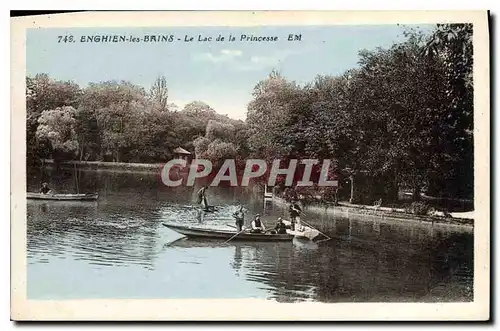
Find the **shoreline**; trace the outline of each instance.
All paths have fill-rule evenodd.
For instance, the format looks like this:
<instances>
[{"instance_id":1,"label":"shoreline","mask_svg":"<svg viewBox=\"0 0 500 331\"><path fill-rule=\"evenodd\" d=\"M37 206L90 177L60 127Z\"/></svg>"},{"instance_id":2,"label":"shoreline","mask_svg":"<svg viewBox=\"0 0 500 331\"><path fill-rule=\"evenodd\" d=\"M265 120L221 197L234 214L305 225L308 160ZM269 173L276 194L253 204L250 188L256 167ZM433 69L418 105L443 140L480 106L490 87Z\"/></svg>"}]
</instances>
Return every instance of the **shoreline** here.
<instances>
[{"instance_id":1,"label":"shoreline","mask_svg":"<svg viewBox=\"0 0 500 331\"><path fill-rule=\"evenodd\" d=\"M137 163L115 162L93 161L62 161L58 164L61 166L73 166L77 165L83 169L89 169L98 171L107 170L117 171L124 172L157 172L163 167L164 163ZM55 164L54 160L50 159L43 159L43 166L54 166Z\"/></svg>"},{"instance_id":2,"label":"shoreline","mask_svg":"<svg viewBox=\"0 0 500 331\"><path fill-rule=\"evenodd\" d=\"M344 202L339 202L339 206L335 206L328 204L311 204L304 207L304 210L319 213L326 213L332 215L336 214L366 216L388 219L401 222L412 222L445 225L449 225L474 228L474 212L456 213L450 213L453 217L446 218L441 215L422 215L410 214L399 208L379 207L351 204ZM112 171L138 173L154 173L161 169L164 164L156 163L136 163L114 162L92 161L63 161L59 163L62 167L74 166L76 165L84 169L96 171ZM279 205L287 205L286 199L274 196L268 200L270 200ZM43 162L44 166L54 166L55 162L51 159L45 159Z\"/></svg>"},{"instance_id":3,"label":"shoreline","mask_svg":"<svg viewBox=\"0 0 500 331\"><path fill-rule=\"evenodd\" d=\"M339 206L327 205L308 205L303 207L304 211L309 211L319 213L326 213L332 215L345 215L348 217L351 215L375 217L395 221L407 223L411 222L422 223L424 222L430 225L441 225L465 227L470 228L474 228L474 219L472 218L453 217L447 218L441 216L417 215L403 212L396 210L393 208L382 207L376 208L372 206L352 205L345 203L339 203ZM278 205L288 205L285 199L278 197L273 197L272 202Z\"/></svg>"}]
</instances>

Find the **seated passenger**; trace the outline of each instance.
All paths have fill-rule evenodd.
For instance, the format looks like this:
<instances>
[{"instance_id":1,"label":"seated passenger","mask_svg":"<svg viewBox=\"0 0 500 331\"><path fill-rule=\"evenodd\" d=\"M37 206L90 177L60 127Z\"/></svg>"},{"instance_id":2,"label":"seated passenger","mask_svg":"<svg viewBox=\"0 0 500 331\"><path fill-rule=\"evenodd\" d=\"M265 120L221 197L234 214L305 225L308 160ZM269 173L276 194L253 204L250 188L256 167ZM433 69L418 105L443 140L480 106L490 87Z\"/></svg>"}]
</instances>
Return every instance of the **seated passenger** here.
<instances>
[{"instance_id":1,"label":"seated passenger","mask_svg":"<svg viewBox=\"0 0 500 331\"><path fill-rule=\"evenodd\" d=\"M51 194L52 192L47 183L45 181L42 185L41 190L40 188L40 193L45 194Z\"/></svg>"},{"instance_id":2,"label":"seated passenger","mask_svg":"<svg viewBox=\"0 0 500 331\"><path fill-rule=\"evenodd\" d=\"M277 221L277 223L274 229L274 233L280 234L284 234L288 233L286 231L287 227L284 223L281 217L279 217Z\"/></svg>"},{"instance_id":3,"label":"seated passenger","mask_svg":"<svg viewBox=\"0 0 500 331\"><path fill-rule=\"evenodd\" d=\"M260 214L257 214L251 224L251 232L254 233L262 233L265 231L265 227L263 223L260 218Z\"/></svg>"}]
</instances>

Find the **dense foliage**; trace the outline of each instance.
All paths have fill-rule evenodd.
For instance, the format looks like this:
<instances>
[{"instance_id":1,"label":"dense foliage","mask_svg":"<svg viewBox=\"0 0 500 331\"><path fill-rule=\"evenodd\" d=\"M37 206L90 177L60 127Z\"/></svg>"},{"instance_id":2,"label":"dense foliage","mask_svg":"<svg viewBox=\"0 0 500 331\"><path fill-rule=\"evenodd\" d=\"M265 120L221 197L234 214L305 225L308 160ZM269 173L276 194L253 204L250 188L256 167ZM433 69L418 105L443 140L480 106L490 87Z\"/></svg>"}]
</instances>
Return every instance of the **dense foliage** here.
<instances>
[{"instance_id":1,"label":"dense foliage","mask_svg":"<svg viewBox=\"0 0 500 331\"><path fill-rule=\"evenodd\" d=\"M200 101L195 101L188 104L180 111L175 106L167 102L168 93L164 76L153 83L149 94L142 88L127 82L110 81L99 83L92 83L87 87L82 89L70 82L54 81L44 74L27 78L27 147L29 164L37 163L42 157L52 157L57 160L86 160L128 162L165 162L171 158L173 150L179 146L194 152L194 142L200 137L207 135L212 138L218 134L215 123L220 123L233 128L232 132L233 138L245 124L216 113L211 107ZM212 151L221 150L217 145L212 144Z\"/></svg>"},{"instance_id":2,"label":"dense foliage","mask_svg":"<svg viewBox=\"0 0 500 331\"><path fill-rule=\"evenodd\" d=\"M395 200L401 189L413 190L415 200L423 189L433 195L471 197L473 193L473 127L472 24L453 25L446 24L437 26L431 34L408 31L406 40L389 48L360 52L358 66L338 76L320 75L309 83L301 86L275 71L255 86L245 122L237 121L221 115L203 101L193 101L180 110L168 101L168 81L162 75L153 83L149 92L128 82L100 82L82 88L71 82L54 81L42 74L27 78L27 140L28 162L34 163L43 158L131 162L162 162L171 158L173 149L181 146L217 164L228 158L236 158L240 165L247 157L285 160L293 158L335 159L331 170L340 176L341 192L349 187L347 176L353 175L358 186L356 193L360 201L378 199ZM323 193L332 196L337 193L329 189Z\"/></svg>"},{"instance_id":3,"label":"dense foliage","mask_svg":"<svg viewBox=\"0 0 500 331\"><path fill-rule=\"evenodd\" d=\"M472 25L439 25L431 35L410 31L405 42L394 44L391 48L359 52L359 67L339 76L317 76L313 82L300 87L275 71L255 86L248 112L247 123L252 134L249 140L251 150L257 155L271 159L281 157L320 158L338 159L339 173L346 168L352 169L344 175L354 174L359 198L367 198L365 203L380 198L396 200L401 189L413 190L415 201L420 197L420 192L425 189L432 194L471 197L473 193L473 135Z\"/></svg>"}]
</instances>

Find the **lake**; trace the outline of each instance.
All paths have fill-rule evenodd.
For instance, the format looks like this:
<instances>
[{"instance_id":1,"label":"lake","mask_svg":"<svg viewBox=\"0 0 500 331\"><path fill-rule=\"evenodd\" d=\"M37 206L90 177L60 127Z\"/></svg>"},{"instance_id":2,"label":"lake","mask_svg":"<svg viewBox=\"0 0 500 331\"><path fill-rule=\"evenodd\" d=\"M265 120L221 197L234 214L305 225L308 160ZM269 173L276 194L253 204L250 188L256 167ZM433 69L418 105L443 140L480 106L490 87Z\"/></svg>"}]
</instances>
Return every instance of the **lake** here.
<instances>
[{"instance_id":1,"label":"lake","mask_svg":"<svg viewBox=\"0 0 500 331\"><path fill-rule=\"evenodd\" d=\"M308 213L305 220L330 236L333 240L318 243L299 241L280 243L261 243L188 240L164 226L162 221L228 230L235 223L231 216L236 205L243 204L248 210L247 221L256 213L261 213L265 224L272 225L279 216L288 216L285 207L263 202L261 193L248 188L209 188L207 194L210 205L221 205L220 212L201 216L193 207L197 188L190 187L172 188L163 187L158 174L79 170L77 182L74 170L28 169L28 191L38 191L41 181L47 181L53 190L63 193L99 192L100 197L98 202L83 202L27 201L27 290L29 299L163 298L168 299L201 298L262 298L285 302L306 301L329 302L448 302L473 300L473 234L471 229L427 224L396 222L359 216L342 217Z\"/></svg>"}]
</instances>

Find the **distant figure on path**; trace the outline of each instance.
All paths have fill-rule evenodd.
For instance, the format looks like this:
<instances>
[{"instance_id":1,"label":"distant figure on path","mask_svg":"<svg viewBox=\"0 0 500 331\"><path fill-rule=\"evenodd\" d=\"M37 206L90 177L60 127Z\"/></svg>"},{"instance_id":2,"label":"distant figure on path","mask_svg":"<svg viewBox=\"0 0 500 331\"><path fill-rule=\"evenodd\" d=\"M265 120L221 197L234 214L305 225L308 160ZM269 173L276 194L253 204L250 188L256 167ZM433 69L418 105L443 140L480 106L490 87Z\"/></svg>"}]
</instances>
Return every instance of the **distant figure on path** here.
<instances>
[{"instance_id":1,"label":"distant figure on path","mask_svg":"<svg viewBox=\"0 0 500 331\"><path fill-rule=\"evenodd\" d=\"M203 207L203 209L208 209L208 204L206 196L206 191L208 187L208 185L205 185L198 191L197 196L198 194L198 199L197 203L202 205Z\"/></svg>"},{"instance_id":2,"label":"distant figure on path","mask_svg":"<svg viewBox=\"0 0 500 331\"><path fill-rule=\"evenodd\" d=\"M44 182L42 185L41 190L40 188L40 193L44 194L48 194L52 193L51 189L49 188L48 183Z\"/></svg>"}]
</instances>

